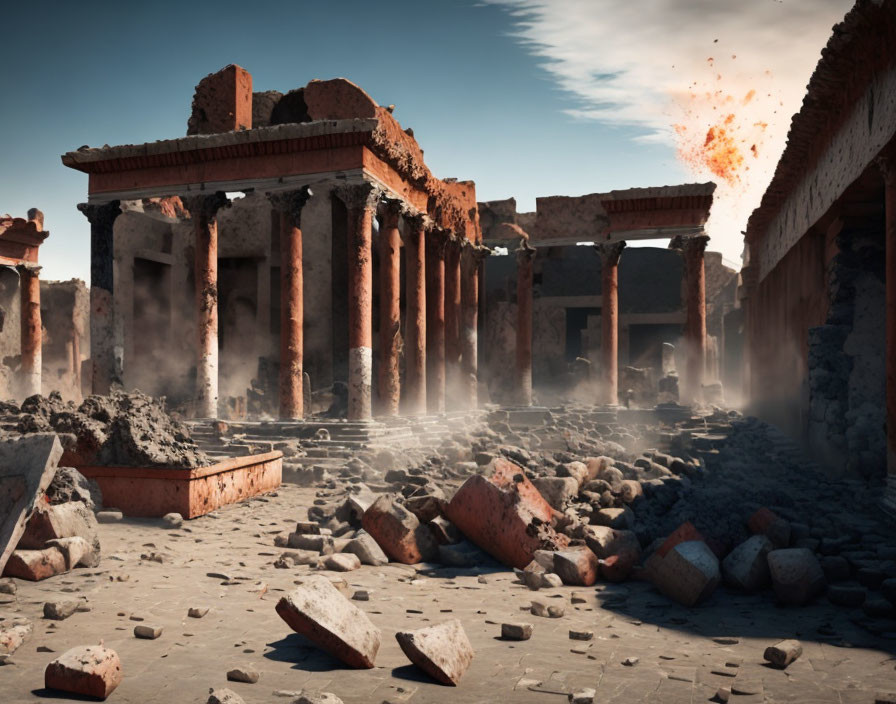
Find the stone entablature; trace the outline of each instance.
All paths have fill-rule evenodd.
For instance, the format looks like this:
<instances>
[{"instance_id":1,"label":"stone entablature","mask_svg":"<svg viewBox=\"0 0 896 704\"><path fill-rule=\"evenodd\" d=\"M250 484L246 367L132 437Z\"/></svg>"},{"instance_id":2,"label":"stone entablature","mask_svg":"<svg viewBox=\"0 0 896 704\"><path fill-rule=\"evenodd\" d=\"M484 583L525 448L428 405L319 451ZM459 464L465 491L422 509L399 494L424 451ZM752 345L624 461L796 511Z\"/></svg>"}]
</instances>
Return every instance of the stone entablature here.
<instances>
[{"instance_id":1,"label":"stone entablature","mask_svg":"<svg viewBox=\"0 0 896 704\"><path fill-rule=\"evenodd\" d=\"M475 242L480 241L474 184L470 181L436 179L423 162L423 152L408 130L402 129L389 110L379 106L357 86L342 78L325 81L313 81L301 90L307 103L303 121L209 134L196 134L181 138L134 145L82 149L62 155L63 164L89 174L89 200L94 203L117 199L128 200L161 195L191 195L198 191L270 190L294 183L298 186L313 184L316 177L331 179L334 174L358 172L374 178L401 200L430 216L437 225Z\"/></svg>"}]
</instances>

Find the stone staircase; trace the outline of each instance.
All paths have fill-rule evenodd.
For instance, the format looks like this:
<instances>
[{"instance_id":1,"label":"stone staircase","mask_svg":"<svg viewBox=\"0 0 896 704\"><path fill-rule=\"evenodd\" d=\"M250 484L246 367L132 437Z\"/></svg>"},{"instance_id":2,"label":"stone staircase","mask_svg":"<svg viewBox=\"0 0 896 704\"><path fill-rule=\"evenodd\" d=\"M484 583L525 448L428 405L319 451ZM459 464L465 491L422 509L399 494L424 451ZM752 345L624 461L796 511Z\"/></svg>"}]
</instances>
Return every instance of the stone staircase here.
<instances>
[{"instance_id":1,"label":"stone staircase","mask_svg":"<svg viewBox=\"0 0 896 704\"><path fill-rule=\"evenodd\" d=\"M283 466L285 481L312 473L319 476L326 470L335 470L360 453L371 453L381 449L396 450L423 449L436 446L453 433L471 429L482 422L483 412L453 412L432 416L387 418L365 422L315 418L296 422L262 421L221 422L211 421L193 421L188 423L193 438L200 447L215 460L279 450L284 452Z\"/></svg>"}]
</instances>

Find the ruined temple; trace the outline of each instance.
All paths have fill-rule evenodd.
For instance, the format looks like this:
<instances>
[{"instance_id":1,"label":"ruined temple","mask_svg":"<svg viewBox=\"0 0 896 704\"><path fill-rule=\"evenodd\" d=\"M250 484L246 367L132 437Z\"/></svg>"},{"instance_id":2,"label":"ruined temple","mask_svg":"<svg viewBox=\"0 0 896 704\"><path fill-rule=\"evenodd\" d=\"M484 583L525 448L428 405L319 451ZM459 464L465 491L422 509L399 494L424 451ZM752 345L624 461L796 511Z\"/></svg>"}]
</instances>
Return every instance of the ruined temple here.
<instances>
[{"instance_id":1,"label":"ruined temple","mask_svg":"<svg viewBox=\"0 0 896 704\"><path fill-rule=\"evenodd\" d=\"M434 178L413 135L357 86L344 79L312 82L288 93L252 93L251 75L233 64L205 78L197 87L186 137L145 144L79 150L62 156L65 165L89 174L88 201L80 207L91 223L91 373L94 392L106 392L114 385L139 388L187 405L195 417L216 417L225 406L242 416L247 396L258 401L256 410L287 420L305 416L303 380L307 375L314 391L347 383L347 415L352 420L409 412L445 410L445 348L456 347L466 383L457 404L462 408L475 406L477 283L481 243L473 182Z\"/></svg>"}]
</instances>

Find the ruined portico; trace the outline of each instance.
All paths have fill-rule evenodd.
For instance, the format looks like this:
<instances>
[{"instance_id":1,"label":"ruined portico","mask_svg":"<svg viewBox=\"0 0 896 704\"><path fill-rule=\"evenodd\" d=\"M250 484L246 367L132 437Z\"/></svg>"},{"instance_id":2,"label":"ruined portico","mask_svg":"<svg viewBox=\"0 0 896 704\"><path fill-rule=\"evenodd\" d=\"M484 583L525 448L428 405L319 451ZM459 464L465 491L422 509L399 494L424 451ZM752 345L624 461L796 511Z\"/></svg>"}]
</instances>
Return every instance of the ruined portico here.
<instances>
[{"instance_id":1,"label":"ruined portico","mask_svg":"<svg viewBox=\"0 0 896 704\"><path fill-rule=\"evenodd\" d=\"M599 383L595 403L610 405L619 404L619 263L627 256L622 253L627 241L667 239L671 250L681 253L681 295L672 297L682 300L683 316L673 306L668 312L650 314L630 309L625 311L626 345L628 345L628 325L658 325L683 330L683 398L687 403L700 398L702 384L707 380L706 339L706 306L704 250L708 239L703 230L710 208L715 187L714 183L624 190L576 197L537 198L536 213L517 213L514 200L479 203L485 241L488 245L513 247L520 240L542 265L533 278L525 257L519 256L517 267L501 264L500 257L493 259L495 272L515 273L517 309L515 386L522 389L530 387L533 361L525 343L534 334L543 353L562 361L564 350L556 348L557 330L565 321L543 318L527 323L519 318L530 318L524 310L533 286L544 287L550 261L576 246L592 242L598 259L592 279L601 280L600 296L593 296L587 275L561 284L569 293L557 297L558 305L566 308L599 311L600 325ZM637 272L631 284L648 291L655 285L652 280L638 280ZM549 294L542 290L535 302L550 307ZM520 400L525 404L532 395L520 392ZM710 369L711 381L716 381L718 369ZM490 365L491 374L500 373L495 364ZM634 250L639 260L645 252Z\"/></svg>"},{"instance_id":2,"label":"ruined portico","mask_svg":"<svg viewBox=\"0 0 896 704\"><path fill-rule=\"evenodd\" d=\"M425 165L415 138L359 88L347 80L315 81L291 93L252 93L250 75L234 65L204 79L197 89L187 137L146 144L81 150L63 155L65 165L89 174L88 201L81 208L90 221L92 249L92 374L94 391L150 383L150 393L186 396L194 417L217 417L224 402L250 383L262 387L267 366L277 368L274 411L284 421L305 417L303 378L307 371L316 390L346 381L348 419L366 421L374 416L423 413L429 388L431 411L444 409L447 349L454 375L476 373L475 317L470 340L469 310L476 308L479 258L467 261L480 242L474 183L434 178ZM441 307L433 309L423 277L436 259L441 267ZM475 408L475 383L452 386L452 408ZM132 300L146 288L157 306L137 310ZM260 360L235 382L239 362ZM451 277L446 300L444 260L446 249ZM180 302L187 294L194 300L188 313ZM452 332L446 339L444 327L446 317ZM147 359L155 373L144 374Z\"/></svg>"}]
</instances>

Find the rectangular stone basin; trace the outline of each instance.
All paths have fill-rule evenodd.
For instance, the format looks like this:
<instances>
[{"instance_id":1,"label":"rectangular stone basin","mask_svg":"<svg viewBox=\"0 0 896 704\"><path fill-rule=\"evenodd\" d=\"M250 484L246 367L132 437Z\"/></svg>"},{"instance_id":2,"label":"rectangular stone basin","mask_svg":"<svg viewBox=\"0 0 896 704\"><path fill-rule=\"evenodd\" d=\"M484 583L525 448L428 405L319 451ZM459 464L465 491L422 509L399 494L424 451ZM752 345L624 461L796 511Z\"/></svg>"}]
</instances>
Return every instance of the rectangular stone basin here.
<instances>
[{"instance_id":1,"label":"rectangular stone basin","mask_svg":"<svg viewBox=\"0 0 896 704\"><path fill-rule=\"evenodd\" d=\"M280 486L282 477L282 452L276 451L267 453L227 459L212 465L193 469L91 466L78 466L78 470L87 477L97 481L102 491L104 507L119 508L125 516L140 517L159 517L175 511L188 519L203 515L225 505L232 504L253 496L274 490Z\"/></svg>"}]
</instances>

